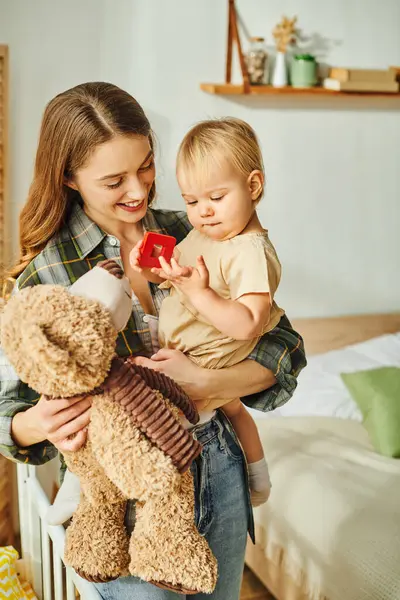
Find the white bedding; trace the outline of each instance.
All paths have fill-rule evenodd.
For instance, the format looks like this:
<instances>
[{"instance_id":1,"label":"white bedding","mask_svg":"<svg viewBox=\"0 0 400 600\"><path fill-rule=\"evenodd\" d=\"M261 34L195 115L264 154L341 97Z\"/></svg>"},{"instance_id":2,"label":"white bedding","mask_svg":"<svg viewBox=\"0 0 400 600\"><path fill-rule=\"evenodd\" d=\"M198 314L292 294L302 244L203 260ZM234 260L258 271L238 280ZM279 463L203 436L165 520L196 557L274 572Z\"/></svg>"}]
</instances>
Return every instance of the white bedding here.
<instances>
[{"instance_id":1,"label":"white bedding","mask_svg":"<svg viewBox=\"0 0 400 600\"><path fill-rule=\"evenodd\" d=\"M314 356L308 357L308 366L299 374L298 386L292 398L288 403L272 412L266 413L249 409L249 411L257 420L274 417L289 416L327 416L362 421L360 412L341 379L339 374L363 370L367 370L384 366L400 366L400 333L377 337L368 341L341 349Z\"/></svg>"},{"instance_id":2,"label":"white bedding","mask_svg":"<svg viewBox=\"0 0 400 600\"><path fill-rule=\"evenodd\" d=\"M272 491L269 503L255 510L257 542L262 548L266 559L284 574L289 575L304 592L296 597L318 600L325 597L331 600L400 600L400 460L384 458L373 451L364 428L357 422L331 418L309 417L259 420L258 424L271 473Z\"/></svg>"}]
</instances>

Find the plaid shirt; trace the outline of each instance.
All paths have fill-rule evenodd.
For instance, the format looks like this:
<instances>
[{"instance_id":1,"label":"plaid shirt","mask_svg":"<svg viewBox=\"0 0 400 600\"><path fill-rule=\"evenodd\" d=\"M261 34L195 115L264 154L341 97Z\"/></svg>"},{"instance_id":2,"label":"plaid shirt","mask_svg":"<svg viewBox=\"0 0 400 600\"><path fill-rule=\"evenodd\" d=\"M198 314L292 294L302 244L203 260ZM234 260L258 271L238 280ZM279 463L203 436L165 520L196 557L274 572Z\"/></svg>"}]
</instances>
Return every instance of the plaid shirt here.
<instances>
[{"instance_id":1,"label":"plaid shirt","mask_svg":"<svg viewBox=\"0 0 400 600\"><path fill-rule=\"evenodd\" d=\"M56 284L68 287L100 261L106 258L116 260L122 266L118 239L105 233L87 216L80 205L76 202L66 225L52 238L45 248L22 273L17 282L18 289L39 284ZM263 337L249 357L273 371L278 381L271 389L243 398L245 404L261 411L273 410L284 403L291 397L296 386L297 376L306 363L302 338L291 328L288 318L283 317L278 326ZM20 380L0 348L0 452L12 460L34 464L43 464L57 455L55 447L47 441L23 449L16 446L11 436L11 421L15 414L32 406L38 399L38 394ZM116 349L119 356L139 355L152 356L152 343L148 320L137 298L133 297L133 311L127 326L118 336ZM187 234L191 228L185 212L149 209L144 221L144 229L174 236L179 243ZM155 308L157 312L166 293L155 284L149 284Z\"/></svg>"}]
</instances>

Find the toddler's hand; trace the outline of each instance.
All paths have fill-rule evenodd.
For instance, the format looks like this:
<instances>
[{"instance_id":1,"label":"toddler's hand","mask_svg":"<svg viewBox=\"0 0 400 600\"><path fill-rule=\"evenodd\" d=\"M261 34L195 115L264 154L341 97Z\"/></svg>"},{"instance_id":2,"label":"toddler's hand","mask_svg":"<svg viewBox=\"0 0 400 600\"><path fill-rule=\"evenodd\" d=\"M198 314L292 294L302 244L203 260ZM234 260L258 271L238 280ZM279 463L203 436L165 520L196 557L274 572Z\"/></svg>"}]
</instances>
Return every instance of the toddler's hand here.
<instances>
[{"instance_id":1,"label":"toddler's hand","mask_svg":"<svg viewBox=\"0 0 400 600\"><path fill-rule=\"evenodd\" d=\"M192 267L188 266L184 267L180 266L176 259L172 257L170 266L161 256L160 258L161 270L156 271L159 276L169 280L184 293L188 295L195 294L202 290L209 288L209 272L205 264L203 257L199 256L196 263L196 267ZM156 272L153 268L151 272Z\"/></svg>"},{"instance_id":2,"label":"toddler's hand","mask_svg":"<svg viewBox=\"0 0 400 600\"><path fill-rule=\"evenodd\" d=\"M142 273L143 269L140 265L140 257L141 255L140 250L142 246L144 240L140 240L133 248L130 253L129 257L129 261L132 268L134 270L137 272Z\"/></svg>"},{"instance_id":3,"label":"toddler's hand","mask_svg":"<svg viewBox=\"0 0 400 600\"><path fill-rule=\"evenodd\" d=\"M160 277L171 281L177 284L181 279L186 278L191 276L193 269L192 267L182 266L178 263L177 256L176 254L175 257L171 258L171 263L169 264L161 255L159 258L161 268L152 268L151 272Z\"/></svg>"}]
</instances>

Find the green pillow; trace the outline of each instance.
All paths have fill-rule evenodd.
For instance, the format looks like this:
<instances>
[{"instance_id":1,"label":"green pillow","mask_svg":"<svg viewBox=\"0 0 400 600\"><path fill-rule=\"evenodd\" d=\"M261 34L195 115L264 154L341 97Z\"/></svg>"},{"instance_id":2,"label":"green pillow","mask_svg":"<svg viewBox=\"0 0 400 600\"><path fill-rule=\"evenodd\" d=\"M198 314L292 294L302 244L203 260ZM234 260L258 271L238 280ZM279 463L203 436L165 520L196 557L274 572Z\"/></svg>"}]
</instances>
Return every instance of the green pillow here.
<instances>
[{"instance_id":1,"label":"green pillow","mask_svg":"<svg viewBox=\"0 0 400 600\"><path fill-rule=\"evenodd\" d=\"M364 425L368 432L375 449L381 454L389 457L400 458L400 368L394 367L386 367L376 369L340 375L354 400L359 407L363 416Z\"/></svg>"}]
</instances>

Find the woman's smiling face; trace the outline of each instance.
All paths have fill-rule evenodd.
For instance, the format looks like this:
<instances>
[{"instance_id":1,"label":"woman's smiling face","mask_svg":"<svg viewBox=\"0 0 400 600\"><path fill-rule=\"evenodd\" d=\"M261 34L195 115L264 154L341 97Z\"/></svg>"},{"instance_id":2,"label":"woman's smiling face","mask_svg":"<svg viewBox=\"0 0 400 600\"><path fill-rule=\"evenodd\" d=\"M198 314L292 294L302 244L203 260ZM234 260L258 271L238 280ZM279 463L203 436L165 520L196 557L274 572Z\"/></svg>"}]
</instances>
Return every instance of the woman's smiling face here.
<instances>
[{"instance_id":1,"label":"woman's smiling face","mask_svg":"<svg viewBox=\"0 0 400 600\"><path fill-rule=\"evenodd\" d=\"M97 224L106 230L122 224L135 224L142 220L147 211L149 194L155 179L155 168L153 151L148 137L136 135L119 135L98 146L91 155L84 167L78 170L67 184L79 192L83 200L85 213Z\"/></svg>"}]
</instances>

